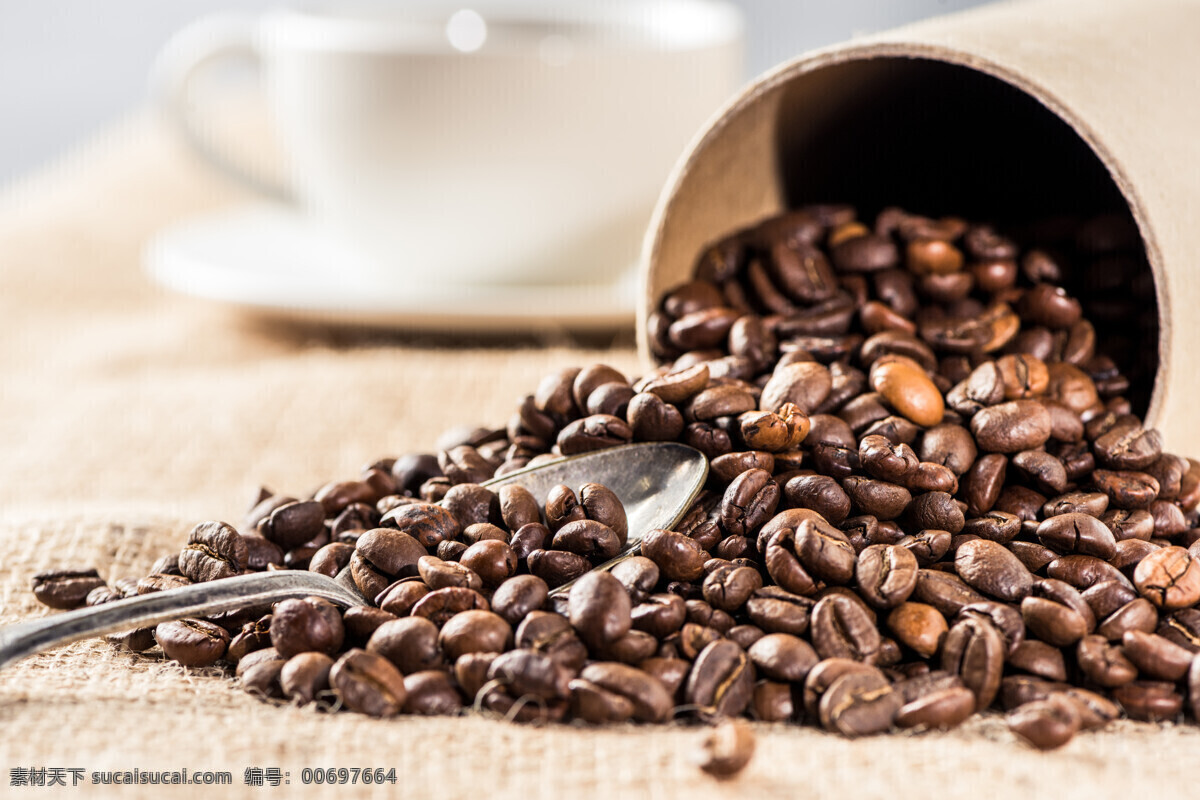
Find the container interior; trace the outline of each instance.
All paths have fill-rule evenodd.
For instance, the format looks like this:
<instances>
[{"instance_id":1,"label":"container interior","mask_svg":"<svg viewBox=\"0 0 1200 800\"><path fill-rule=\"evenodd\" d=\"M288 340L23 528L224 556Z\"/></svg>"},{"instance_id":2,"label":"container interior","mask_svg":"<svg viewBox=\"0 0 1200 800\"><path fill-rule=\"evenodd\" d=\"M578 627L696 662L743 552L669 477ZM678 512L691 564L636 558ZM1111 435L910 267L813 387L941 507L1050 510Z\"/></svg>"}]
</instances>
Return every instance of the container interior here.
<instances>
[{"instance_id":1,"label":"container interior","mask_svg":"<svg viewBox=\"0 0 1200 800\"><path fill-rule=\"evenodd\" d=\"M781 88L774 138L780 192L786 207L829 201L851 202L866 220L890 204L929 216L954 215L991 223L1028 245L1044 246L1070 259L1065 287L1080 300L1097 330L1097 350L1112 357L1131 381L1127 395L1136 414L1146 413L1159 363L1159 319L1154 282L1143 245L1124 197L1103 163L1073 128L1039 101L999 79L963 66L927 59L888 56L827 65L789 81ZM1080 225L1088 226L1093 246L1080 256ZM1095 249L1105 236L1124 244L1105 251Z\"/></svg>"}]
</instances>

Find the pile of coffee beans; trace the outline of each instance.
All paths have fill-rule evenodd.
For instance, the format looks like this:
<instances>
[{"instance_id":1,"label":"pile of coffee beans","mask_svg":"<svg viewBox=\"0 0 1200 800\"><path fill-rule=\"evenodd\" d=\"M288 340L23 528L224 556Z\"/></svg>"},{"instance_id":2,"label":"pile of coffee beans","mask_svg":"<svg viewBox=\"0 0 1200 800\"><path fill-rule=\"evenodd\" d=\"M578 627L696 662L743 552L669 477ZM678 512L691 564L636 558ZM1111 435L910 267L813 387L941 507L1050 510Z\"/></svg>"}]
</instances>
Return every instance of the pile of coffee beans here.
<instances>
[{"instance_id":1,"label":"pile of coffee beans","mask_svg":"<svg viewBox=\"0 0 1200 800\"><path fill-rule=\"evenodd\" d=\"M1172 720L1200 713L1200 463L1164 452L1160 435L1138 419L1153 371L1153 306L1115 327L1116 310L1145 299L1144 260L1131 222L1113 217L1037 226L1045 242L1026 246L986 225L885 209L869 227L846 205L804 207L729 235L701 253L693 280L666 293L649 320L650 343L662 366L634 380L603 364L557 371L523 399L505 427L450 431L435 453L384 459L305 498L263 491L240 524L204 523L148 577L107 587L94 571L51 573L34 579L39 599L64 608L257 570L308 569L332 576L347 568L370 605L341 610L320 599L292 600L205 620L184 620L115 637L135 651L157 646L183 665L230 663L250 692L375 715L456 713L470 706L520 721L661 722L678 718L717 722L702 762L713 775L733 775L750 757L753 733L739 718L814 724L850 737L901 729L947 729L986 709L1003 709L1013 732L1039 749L1064 745L1076 732L1118 719ZM480 483L550 459L640 441L683 441L709 458L709 485L674 530L645 531L640 555L607 572L588 572L620 549L630 534L620 501L604 486L559 487L541 504L517 485L491 490ZM1084 312L1093 310L1113 332L1100 336Z\"/></svg>"}]
</instances>

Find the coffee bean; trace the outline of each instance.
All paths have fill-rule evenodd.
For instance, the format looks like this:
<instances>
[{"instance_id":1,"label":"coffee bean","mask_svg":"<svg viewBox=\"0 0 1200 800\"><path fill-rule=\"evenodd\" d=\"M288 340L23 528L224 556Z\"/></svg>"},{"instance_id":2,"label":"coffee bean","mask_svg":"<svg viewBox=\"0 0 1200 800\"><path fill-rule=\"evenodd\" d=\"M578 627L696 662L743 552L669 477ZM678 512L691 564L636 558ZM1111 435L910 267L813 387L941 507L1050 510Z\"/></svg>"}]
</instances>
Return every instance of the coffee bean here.
<instances>
[{"instance_id":1,"label":"coffee bean","mask_svg":"<svg viewBox=\"0 0 1200 800\"><path fill-rule=\"evenodd\" d=\"M752 696L754 683L754 668L746 652L733 642L725 639L709 643L696 658L685 688L685 701L699 707L703 716L737 716L748 706Z\"/></svg>"},{"instance_id":2,"label":"coffee bean","mask_svg":"<svg viewBox=\"0 0 1200 800\"><path fill-rule=\"evenodd\" d=\"M1183 697L1175 689L1175 684L1169 682L1143 681L1138 680L1113 689L1112 695L1131 719L1149 722L1161 722L1175 719L1180 713L1183 707Z\"/></svg>"},{"instance_id":3,"label":"coffee bean","mask_svg":"<svg viewBox=\"0 0 1200 800\"><path fill-rule=\"evenodd\" d=\"M1006 649L1003 637L993 625L976 617L964 617L951 627L944 641L942 652L942 668L960 677L964 685L973 692L976 698L976 710L981 710L990 705L999 689Z\"/></svg>"},{"instance_id":4,"label":"coffee bean","mask_svg":"<svg viewBox=\"0 0 1200 800\"><path fill-rule=\"evenodd\" d=\"M332 656L340 650L344 639L344 624L341 615L336 608L326 601L316 598L282 600L274 606L270 627L271 644L282 657L289 658L303 652L323 652Z\"/></svg>"},{"instance_id":5,"label":"coffee bean","mask_svg":"<svg viewBox=\"0 0 1200 800\"><path fill-rule=\"evenodd\" d=\"M955 566L958 574L967 584L992 597L1011 602L1019 601L1028 595L1032 588L1033 579L1028 570L1010 551L996 542L981 539L967 542L960 546L955 555Z\"/></svg>"},{"instance_id":6,"label":"coffee bean","mask_svg":"<svg viewBox=\"0 0 1200 800\"><path fill-rule=\"evenodd\" d=\"M744 769L752 758L755 748L755 737L752 729L745 721L728 719L718 722L703 739L697 761L703 771L717 778L724 779L731 778Z\"/></svg>"},{"instance_id":7,"label":"coffee bean","mask_svg":"<svg viewBox=\"0 0 1200 800\"><path fill-rule=\"evenodd\" d=\"M1049 439L1051 430L1051 418L1045 407L1037 400L1013 400L982 409L971 418L971 430L980 449L992 453L1014 453L1039 447Z\"/></svg>"},{"instance_id":8,"label":"coffee bean","mask_svg":"<svg viewBox=\"0 0 1200 800\"><path fill-rule=\"evenodd\" d=\"M760 638L747 649L747 654L754 665L758 674L773 680L802 684L809 670L818 662L817 654L808 643L798 637L782 633L771 633Z\"/></svg>"},{"instance_id":9,"label":"coffee bean","mask_svg":"<svg viewBox=\"0 0 1200 800\"><path fill-rule=\"evenodd\" d=\"M1136 630L1129 630L1124 633L1122 639L1122 650L1126 658L1136 667L1140 675L1152 679L1172 681L1179 681L1186 675L1193 659L1193 652L1161 636Z\"/></svg>"},{"instance_id":10,"label":"coffee bean","mask_svg":"<svg viewBox=\"0 0 1200 800\"><path fill-rule=\"evenodd\" d=\"M330 687L329 677L334 661L326 653L306 652L295 655L282 665L279 680L284 696L301 706L314 702L321 693L328 691Z\"/></svg>"},{"instance_id":11,"label":"coffee bean","mask_svg":"<svg viewBox=\"0 0 1200 800\"><path fill-rule=\"evenodd\" d=\"M38 573L32 580L32 590L38 600L44 605L58 609L73 609L84 605L89 593L106 584L95 569L63 570Z\"/></svg>"},{"instance_id":12,"label":"coffee bean","mask_svg":"<svg viewBox=\"0 0 1200 800\"><path fill-rule=\"evenodd\" d=\"M860 595L872 606L882 609L894 608L907 600L915 587L918 565L916 557L906 548L889 545L870 545L859 554L855 570L855 577Z\"/></svg>"},{"instance_id":13,"label":"coffee bean","mask_svg":"<svg viewBox=\"0 0 1200 800\"><path fill-rule=\"evenodd\" d=\"M856 671L843 674L831 683L821 696L819 706L820 723L828 730L836 731L847 737L870 735L885 731L892 727L894 718L903 704L901 697L893 691L887 680L879 670L871 668L865 671Z\"/></svg>"},{"instance_id":14,"label":"coffee bean","mask_svg":"<svg viewBox=\"0 0 1200 800\"><path fill-rule=\"evenodd\" d=\"M870 662L879 651L881 640L878 630L862 603L848 596L840 594L831 594L820 600L812 610L812 640L817 653L823 658L848 658L856 660Z\"/></svg>"},{"instance_id":15,"label":"coffee bean","mask_svg":"<svg viewBox=\"0 0 1200 800\"><path fill-rule=\"evenodd\" d=\"M668 580L693 581L699 578L703 571L703 565L709 556L695 540L676 532L656 529L647 532L642 538L642 554L654 562Z\"/></svg>"},{"instance_id":16,"label":"coffee bean","mask_svg":"<svg viewBox=\"0 0 1200 800\"><path fill-rule=\"evenodd\" d=\"M1023 705L1008 713L1006 721L1011 731L1020 738L1039 750L1055 749L1064 745L1071 740L1080 728L1080 719L1073 704L1054 695L1046 699L1034 701Z\"/></svg>"},{"instance_id":17,"label":"coffee bean","mask_svg":"<svg viewBox=\"0 0 1200 800\"><path fill-rule=\"evenodd\" d=\"M631 604L628 594L618 579L606 572L592 572L579 579L571 588L569 604L571 623L583 640L594 648L614 641L629 631L632 625Z\"/></svg>"},{"instance_id":18,"label":"coffee bean","mask_svg":"<svg viewBox=\"0 0 1200 800\"><path fill-rule=\"evenodd\" d=\"M1190 555L1187 550L1177 546L1168 546L1160 549L1148 555L1139 562L1134 572L1134 582L1140 594L1157 607L1168 610L1190 607L1200 601L1200 561Z\"/></svg>"},{"instance_id":19,"label":"coffee bean","mask_svg":"<svg viewBox=\"0 0 1200 800\"><path fill-rule=\"evenodd\" d=\"M579 678L629 701L633 707L633 719L644 722L661 722L667 719L673 706L670 694L658 679L631 666L612 662L593 662L583 669Z\"/></svg>"},{"instance_id":20,"label":"coffee bean","mask_svg":"<svg viewBox=\"0 0 1200 800\"><path fill-rule=\"evenodd\" d=\"M353 711L376 717L390 717L398 714L406 703L407 695L403 677L390 662L378 655L357 649L352 649L343 654L335 663L329 672L329 684L344 706Z\"/></svg>"},{"instance_id":21,"label":"coffee bean","mask_svg":"<svg viewBox=\"0 0 1200 800\"><path fill-rule=\"evenodd\" d=\"M1045 545L1061 553L1077 553L1094 556L1107 560L1112 558L1116 550L1116 540L1111 530L1100 520L1090 515L1078 513L1065 513L1048 518L1040 524L1037 530L1038 539Z\"/></svg>"},{"instance_id":22,"label":"coffee bean","mask_svg":"<svg viewBox=\"0 0 1200 800\"><path fill-rule=\"evenodd\" d=\"M166 656L184 666L196 667L213 665L223 657L230 641L230 636L224 629L208 621L188 618L161 623L155 628L155 638Z\"/></svg>"}]
</instances>

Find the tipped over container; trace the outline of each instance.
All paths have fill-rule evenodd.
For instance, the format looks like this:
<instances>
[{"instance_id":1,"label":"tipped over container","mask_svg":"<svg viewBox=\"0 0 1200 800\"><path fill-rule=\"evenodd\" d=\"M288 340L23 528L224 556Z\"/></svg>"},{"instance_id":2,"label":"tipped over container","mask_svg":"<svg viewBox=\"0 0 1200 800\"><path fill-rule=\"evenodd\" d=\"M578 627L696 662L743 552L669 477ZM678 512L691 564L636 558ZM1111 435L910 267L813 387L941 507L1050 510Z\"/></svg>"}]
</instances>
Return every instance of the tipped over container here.
<instances>
[{"instance_id":1,"label":"tipped over container","mask_svg":"<svg viewBox=\"0 0 1200 800\"><path fill-rule=\"evenodd\" d=\"M646 320L665 291L690 279L701 249L725 234L805 203L850 202L867 218L892 204L925 215L953 214L975 220L1018 225L1045 218L1115 212L1133 217L1144 253L1142 273L1130 279L1145 287L1142 312L1151 325L1111 318L1097 322L1098 335L1108 326L1130 328L1142 382L1152 387L1133 408L1162 431L1172 451L1200 456L1200 375L1192 359L1200 350L1200 51L1194 36L1200 29L1200 4L1186 0L1028 0L985 6L812 52L780 66L747 85L693 140L662 192L644 245L638 319L639 349L651 364Z\"/></svg>"}]
</instances>

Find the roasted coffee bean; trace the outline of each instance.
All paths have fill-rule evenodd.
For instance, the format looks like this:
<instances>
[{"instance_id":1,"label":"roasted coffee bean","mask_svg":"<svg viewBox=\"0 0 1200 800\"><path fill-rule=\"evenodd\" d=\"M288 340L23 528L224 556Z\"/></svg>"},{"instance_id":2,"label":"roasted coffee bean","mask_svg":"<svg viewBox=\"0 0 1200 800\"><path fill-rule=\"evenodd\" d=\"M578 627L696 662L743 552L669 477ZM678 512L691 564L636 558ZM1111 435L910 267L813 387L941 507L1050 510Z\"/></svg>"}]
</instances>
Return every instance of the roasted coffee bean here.
<instances>
[{"instance_id":1,"label":"roasted coffee bean","mask_svg":"<svg viewBox=\"0 0 1200 800\"><path fill-rule=\"evenodd\" d=\"M273 608L270 629L271 644L282 657L288 658L303 652L323 652L332 656L342 648L345 632L342 616L331 603L318 598L280 600Z\"/></svg>"},{"instance_id":2,"label":"roasted coffee bean","mask_svg":"<svg viewBox=\"0 0 1200 800\"><path fill-rule=\"evenodd\" d=\"M412 608L410 614L415 617L424 617L440 627L457 615L472 610L489 610L489 603L478 591L461 587L449 587L432 591L420 599Z\"/></svg>"},{"instance_id":3,"label":"roasted coffee bean","mask_svg":"<svg viewBox=\"0 0 1200 800\"><path fill-rule=\"evenodd\" d=\"M1036 400L1013 400L982 409L971 418L970 428L980 449L990 453L1014 453L1039 447L1049 439L1051 430L1051 417L1043 404Z\"/></svg>"},{"instance_id":4,"label":"roasted coffee bean","mask_svg":"<svg viewBox=\"0 0 1200 800\"><path fill-rule=\"evenodd\" d=\"M818 662L817 654L807 642L793 635L780 633L772 633L759 638L747 649L747 654L754 665L758 674L773 680L802 684L809 670Z\"/></svg>"},{"instance_id":5,"label":"roasted coffee bean","mask_svg":"<svg viewBox=\"0 0 1200 800\"><path fill-rule=\"evenodd\" d=\"M1161 722L1175 719L1183 709L1183 697L1175 689L1175 684L1168 682L1144 681L1138 680L1113 689L1112 695L1131 719L1149 722Z\"/></svg>"},{"instance_id":6,"label":"roasted coffee bean","mask_svg":"<svg viewBox=\"0 0 1200 800\"><path fill-rule=\"evenodd\" d=\"M1102 521L1091 515L1078 513L1065 513L1048 518L1038 526L1037 535L1041 543L1061 553L1076 553L1094 556L1107 560L1112 558L1116 551L1116 540L1112 532Z\"/></svg>"},{"instance_id":7,"label":"roasted coffee bean","mask_svg":"<svg viewBox=\"0 0 1200 800\"><path fill-rule=\"evenodd\" d=\"M319 695L330 690L329 676L335 661L326 653L306 652L295 655L282 665L279 680L283 695L299 705L306 705L315 701Z\"/></svg>"},{"instance_id":8,"label":"roasted coffee bean","mask_svg":"<svg viewBox=\"0 0 1200 800\"><path fill-rule=\"evenodd\" d=\"M942 394L927 376L924 369L911 360L890 358L878 361L871 367L870 384L896 412L920 426L927 427L937 425L942 421L944 410L944 400Z\"/></svg>"},{"instance_id":9,"label":"roasted coffee bean","mask_svg":"<svg viewBox=\"0 0 1200 800\"><path fill-rule=\"evenodd\" d=\"M820 600L812 610L811 635L814 647L821 658L848 658L861 661L871 662L878 653L881 642L879 632L863 604L855 599L841 594L831 594Z\"/></svg>"},{"instance_id":10,"label":"roasted coffee bean","mask_svg":"<svg viewBox=\"0 0 1200 800\"><path fill-rule=\"evenodd\" d=\"M343 654L335 663L329 673L329 685L346 708L375 717L390 717L398 714L406 703L407 693L402 675L393 665L381 656L358 649L352 649Z\"/></svg>"},{"instance_id":11,"label":"roasted coffee bean","mask_svg":"<svg viewBox=\"0 0 1200 800\"><path fill-rule=\"evenodd\" d=\"M849 515L851 507L850 498L835 479L824 475L799 475L788 480L783 487L783 499L789 507L812 509L833 524L840 525Z\"/></svg>"},{"instance_id":12,"label":"roasted coffee bean","mask_svg":"<svg viewBox=\"0 0 1200 800\"><path fill-rule=\"evenodd\" d=\"M760 403L762 409L769 410L776 410L788 403L792 403L807 414L813 414L830 393L832 389L832 376L828 368L816 362L798 362L776 368L763 388Z\"/></svg>"},{"instance_id":13,"label":"roasted coffee bean","mask_svg":"<svg viewBox=\"0 0 1200 800\"><path fill-rule=\"evenodd\" d=\"M230 639L229 633L219 626L205 620L187 618L161 623L155 629L155 638L166 656L184 666L195 667L213 665L225 655Z\"/></svg>"},{"instance_id":14,"label":"roasted coffee bean","mask_svg":"<svg viewBox=\"0 0 1200 800\"><path fill-rule=\"evenodd\" d=\"M656 529L647 532L642 539L642 554L652 560L659 568L663 576L668 580L687 581L697 580L703 574L703 565L709 556L695 540L676 532Z\"/></svg>"},{"instance_id":15,"label":"roasted coffee bean","mask_svg":"<svg viewBox=\"0 0 1200 800\"><path fill-rule=\"evenodd\" d=\"M802 635L809 629L811 613L816 601L789 592L777 586L765 586L746 601L745 608L747 615L753 623L765 631Z\"/></svg>"},{"instance_id":16,"label":"roasted coffee bean","mask_svg":"<svg viewBox=\"0 0 1200 800\"><path fill-rule=\"evenodd\" d=\"M738 715L748 706L752 696L755 677L752 663L748 655L735 643L725 638L709 643L696 658L685 688L685 701L699 707L701 715L725 717Z\"/></svg>"},{"instance_id":17,"label":"roasted coffee bean","mask_svg":"<svg viewBox=\"0 0 1200 800\"><path fill-rule=\"evenodd\" d=\"M419 617L407 617L383 623L371 635L365 647L367 651L383 656L392 662L404 675L424 670L440 668L444 661L438 641L439 633L437 626L427 619Z\"/></svg>"},{"instance_id":18,"label":"roasted coffee bean","mask_svg":"<svg viewBox=\"0 0 1200 800\"><path fill-rule=\"evenodd\" d=\"M515 649L499 655L489 663L488 680L500 682L514 697L530 696L545 700L564 699L569 696L571 675L562 665L545 653L529 649Z\"/></svg>"},{"instance_id":19,"label":"roasted coffee bean","mask_svg":"<svg viewBox=\"0 0 1200 800\"><path fill-rule=\"evenodd\" d=\"M585 557L571 552L540 549L531 552L527 558L528 567L531 573L543 579L552 589L572 581L585 573L592 568L591 562Z\"/></svg>"},{"instance_id":20,"label":"roasted coffee bean","mask_svg":"<svg viewBox=\"0 0 1200 800\"><path fill-rule=\"evenodd\" d=\"M958 726L975 712L975 695L968 689L960 686L940 689L921 696L904 704L895 714L894 723L897 727L942 730L948 730Z\"/></svg>"},{"instance_id":21,"label":"roasted coffee bean","mask_svg":"<svg viewBox=\"0 0 1200 800\"><path fill-rule=\"evenodd\" d=\"M1189 607L1200 601L1200 561L1193 557L1182 547L1168 546L1149 554L1139 562L1134 572L1134 582L1140 594L1160 609L1171 610Z\"/></svg>"},{"instance_id":22,"label":"roasted coffee bean","mask_svg":"<svg viewBox=\"0 0 1200 800\"><path fill-rule=\"evenodd\" d=\"M706 576L702 585L702 591L705 599L716 608L732 613L740 609L755 591L761 588L763 582L761 573L756 568L747 566L730 566L716 568Z\"/></svg>"},{"instance_id":23,"label":"roasted coffee bean","mask_svg":"<svg viewBox=\"0 0 1200 800\"><path fill-rule=\"evenodd\" d=\"M579 579L571 588L569 604L571 623L582 639L592 647L598 648L619 638L630 630L632 623L630 598L621 582L607 572L591 572Z\"/></svg>"},{"instance_id":24,"label":"roasted coffee bean","mask_svg":"<svg viewBox=\"0 0 1200 800\"><path fill-rule=\"evenodd\" d=\"M418 570L421 580L432 590L436 590L451 587L460 587L478 591L483 589L483 582L480 576L472 570L460 563L444 561L436 557L430 556L422 556L418 561ZM382 603L383 594L376 601Z\"/></svg>"},{"instance_id":25,"label":"roasted coffee bean","mask_svg":"<svg viewBox=\"0 0 1200 800\"><path fill-rule=\"evenodd\" d=\"M609 572L621 581L633 602L638 603L643 602L659 583L660 571L657 565L650 559L643 556L635 556L619 561Z\"/></svg>"},{"instance_id":26,"label":"roasted coffee bean","mask_svg":"<svg viewBox=\"0 0 1200 800\"><path fill-rule=\"evenodd\" d=\"M526 615L543 607L547 600L549 590L545 581L533 575L516 575L505 580L497 587L491 599L491 609L513 626L519 625Z\"/></svg>"},{"instance_id":27,"label":"roasted coffee bean","mask_svg":"<svg viewBox=\"0 0 1200 800\"><path fill-rule=\"evenodd\" d=\"M1044 642L1034 639L1028 639L1007 653L1006 666L1055 681L1065 681L1067 677L1066 667L1062 650Z\"/></svg>"},{"instance_id":28,"label":"roasted coffee bean","mask_svg":"<svg viewBox=\"0 0 1200 800\"><path fill-rule=\"evenodd\" d=\"M461 527L458 521L452 513L440 505L429 503L411 503L397 507L382 516L381 525L396 528L411 536L426 548L436 547L440 542L454 539L460 534Z\"/></svg>"},{"instance_id":29,"label":"roasted coffee bean","mask_svg":"<svg viewBox=\"0 0 1200 800\"><path fill-rule=\"evenodd\" d=\"M195 582L199 582L231 577L244 571L247 567L249 554L245 541L232 526L217 522L205 522L196 526L189 535L187 544L179 557L179 566L182 574Z\"/></svg>"},{"instance_id":30,"label":"roasted coffee bean","mask_svg":"<svg viewBox=\"0 0 1200 800\"><path fill-rule=\"evenodd\" d=\"M1186 675L1193 659L1193 652L1161 636L1136 630L1129 630L1122 635L1122 650L1126 658L1137 668L1139 675L1152 679L1174 681L1179 681Z\"/></svg>"},{"instance_id":31,"label":"roasted coffee bean","mask_svg":"<svg viewBox=\"0 0 1200 800\"><path fill-rule=\"evenodd\" d=\"M276 508L263 521L259 527L263 536L278 545L286 551L300 546L310 541L324 531L325 509L321 502L314 500L287 503Z\"/></svg>"},{"instance_id":32,"label":"roasted coffee bean","mask_svg":"<svg viewBox=\"0 0 1200 800\"><path fill-rule=\"evenodd\" d=\"M889 628L898 641L928 659L938 652L948 630L948 625L943 615L932 606L921 603L905 602L893 609L886 619Z\"/></svg>"},{"instance_id":33,"label":"roasted coffee bean","mask_svg":"<svg viewBox=\"0 0 1200 800\"><path fill-rule=\"evenodd\" d=\"M510 625L498 615L488 610L474 609L461 612L453 616L442 625L438 640L440 648L447 659L455 660L465 653L474 652L502 652L509 647L513 640L513 631Z\"/></svg>"},{"instance_id":34,"label":"roasted coffee bean","mask_svg":"<svg viewBox=\"0 0 1200 800\"><path fill-rule=\"evenodd\" d=\"M932 606L945 616L951 618L957 615L965 606L987 599L957 576L947 572L929 569L918 570L916 583L911 599Z\"/></svg>"},{"instance_id":35,"label":"roasted coffee bean","mask_svg":"<svg viewBox=\"0 0 1200 800\"><path fill-rule=\"evenodd\" d=\"M963 543L956 552L954 562L958 574L966 583L983 593L1001 600L1012 602L1020 601L1031 592L1033 581L1032 576L1022 562L1001 544L983 539Z\"/></svg>"},{"instance_id":36,"label":"roasted coffee bean","mask_svg":"<svg viewBox=\"0 0 1200 800\"><path fill-rule=\"evenodd\" d=\"M1070 741L1080 728L1080 719L1075 706L1071 702L1053 695L1046 699L1034 701L1020 706L1009 713L1006 719L1009 729L1020 738L1039 750L1048 750L1058 748Z\"/></svg>"},{"instance_id":37,"label":"roasted coffee bean","mask_svg":"<svg viewBox=\"0 0 1200 800\"><path fill-rule=\"evenodd\" d=\"M33 577L32 588L34 595L43 605L58 609L73 609L84 605L90 592L106 585L95 569L84 570L62 570L39 573Z\"/></svg>"},{"instance_id":38,"label":"roasted coffee bean","mask_svg":"<svg viewBox=\"0 0 1200 800\"><path fill-rule=\"evenodd\" d=\"M777 508L781 493L778 485L767 471L760 469L752 469L743 472L733 479L726 490L719 507L721 528L729 535L749 536L771 518Z\"/></svg>"},{"instance_id":39,"label":"roasted coffee bean","mask_svg":"<svg viewBox=\"0 0 1200 800\"><path fill-rule=\"evenodd\" d=\"M999 689L1005 655L1005 639L992 624L977 617L968 616L961 619L952 626L946 636L942 651L942 668L960 677L966 687L972 691L976 699L976 710L981 710L990 705Z\"/></svg>"},{"instance_id":40,"label":"roasted coffee bean","mask_svg":"<svg viewBox=\"0 0 1200 800\"><path fill-rule=\"evenodd\" d=\"M833 681L821 696L819 704L819 718L823 727L849 737L877 734L890 729L903 701L899 694L893 690L884 676L878 669L870 668L864 671L847 672Z\"/></svg>"},{"instance_id":41,"label":"roasted coffee bean","mask_svg":"<svg viewBox=\"0 0 1200 800\"><path fill-rule=\"evenodd\" d=\"M918 565L916 557L908 550L902 547L890 545L870 545L859 554L855 569L855 577L859 593L870 605L880 609L894 608L907 600L915 587Z\"/></svg>"},{"instance_id":42,"label":"roasted coffee bean","mask_svg":"<svg viewBox=\"0 0 1200 800\"><path fill-rule=\"evenodd\" d=\"M841 484L860 513L872 515L882 520L896 519L902 514L912 500L912 494L903 486L855 475L843 478Z\"/></svg>"},{"instance_id":43,"label":"roasted coffee bean","mask_svg":"<svg viewBox=\"0 0 1200 800\"><path fill-rule=\"evenodd\" d=\"M579 676L583 680L625 699L633 705L633 719L644 722L662 722L669 716L673 703L669 692L657 678L633 667L615 662L593 662L583 669Z\"/></svg>"}]
</instances>

